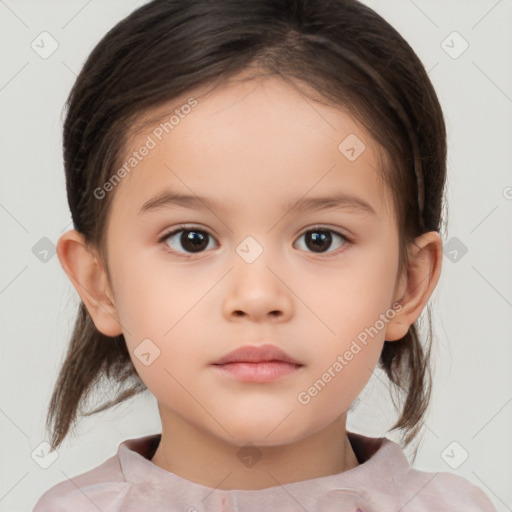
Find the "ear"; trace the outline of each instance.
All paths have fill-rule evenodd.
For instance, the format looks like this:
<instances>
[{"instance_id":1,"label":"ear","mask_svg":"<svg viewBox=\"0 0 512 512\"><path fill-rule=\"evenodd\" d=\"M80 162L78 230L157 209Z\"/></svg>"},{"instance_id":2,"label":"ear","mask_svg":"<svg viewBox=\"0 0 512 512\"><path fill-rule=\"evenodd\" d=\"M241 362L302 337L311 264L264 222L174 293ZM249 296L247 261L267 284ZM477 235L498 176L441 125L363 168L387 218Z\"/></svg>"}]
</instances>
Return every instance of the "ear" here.
<instances>
[{"instance_id":1,"label":"ear","mask_svg":"<svg viewBox=\"0 0 512 512\"><path fill-rule=\"evenodd\" d=\"M409 264L400 277L394 300L401 304L401 309L396 308L397 314L388 322L385 335L385 341L394 341L399 340L407 334L409 328L420 315L436 286L441 273L443 250L442 241L438 232L432 231L419 236L411 246L409 250Z\"/></svg>"},{"instance_id":2,"label":"ear","mask_svg":"<svg viewBox=\"0 0 512 512\"><path fill-rule=\"evenodd\" d=\"M107 274L96 251L88 247L82 234L75 230L70 230L60 237L57 246L57 254L62 267L83 301L97 329L105 335L113 337L122 333L121 327L113 299L113 295L109 286Z\"/></svg>"}]
</instances>

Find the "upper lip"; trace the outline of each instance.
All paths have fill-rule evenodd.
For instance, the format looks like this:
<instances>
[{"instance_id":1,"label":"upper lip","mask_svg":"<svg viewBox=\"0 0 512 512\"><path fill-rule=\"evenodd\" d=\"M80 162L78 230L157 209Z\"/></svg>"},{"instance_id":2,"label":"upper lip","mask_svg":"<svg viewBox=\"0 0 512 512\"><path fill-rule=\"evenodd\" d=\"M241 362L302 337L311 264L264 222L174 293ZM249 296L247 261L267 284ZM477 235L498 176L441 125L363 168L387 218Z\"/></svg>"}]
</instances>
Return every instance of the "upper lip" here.
<instances>
[{"instance_id":1,"label":"upper lip","mask_svg":"<svg viewBox=\"0 0 512 512\"><path fill-rule=\"evenodd\" d=\"M294 359L276 346L269 344L257 346L243 346L229 353L212 364L219 365L240 362L248 362L255 363L273 361L280 361L303 366L301 363Z\"/></svg>"}]
</instances>

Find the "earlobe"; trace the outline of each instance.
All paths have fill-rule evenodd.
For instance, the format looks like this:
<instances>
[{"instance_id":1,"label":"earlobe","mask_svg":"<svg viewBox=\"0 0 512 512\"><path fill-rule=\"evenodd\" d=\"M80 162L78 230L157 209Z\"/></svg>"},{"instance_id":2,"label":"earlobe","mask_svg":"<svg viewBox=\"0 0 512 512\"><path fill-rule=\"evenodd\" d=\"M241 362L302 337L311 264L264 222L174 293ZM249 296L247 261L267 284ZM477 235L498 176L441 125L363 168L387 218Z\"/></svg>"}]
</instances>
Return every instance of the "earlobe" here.
<instances>
[{"instance_id":1,"label":"earlobe","mask_svg":"<svg viewBox=\"0 0 512 512\"><path fill-rule=\"evenodd\" d=\"M441 272L443 251L442 241L438 232L432 231L419 236L409 250L409 265L401 279L395 300L401 304L401 308L387 325L385 337L386 341L395 341L405 337L410 327L417 319L426 305L438 282Z\"/></svg>"},{"instance_id":2,"label":"earlobe","mask_svg":"<svg viewBox=\"0 0 512 512\"><path fill-rule=\"evenodd\" d=\"M82 234L75 230L70 230L61 236L57 245L57 254L62 267L83 301L97 329L107 336L116 336L123 333L121 327L110 289L106 272L101 264L97 253L88 247Z\"/></svg>"}]
</instances>

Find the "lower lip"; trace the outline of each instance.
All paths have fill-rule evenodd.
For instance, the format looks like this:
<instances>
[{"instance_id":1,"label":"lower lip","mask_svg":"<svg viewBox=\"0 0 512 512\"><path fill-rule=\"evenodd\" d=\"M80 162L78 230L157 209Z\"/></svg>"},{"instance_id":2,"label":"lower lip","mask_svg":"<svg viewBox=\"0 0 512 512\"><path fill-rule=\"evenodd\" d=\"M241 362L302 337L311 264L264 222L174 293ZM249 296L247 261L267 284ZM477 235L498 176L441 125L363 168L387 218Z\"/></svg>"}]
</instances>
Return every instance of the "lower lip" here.
<instances>
[{"instance_id":1,"label":"lower lip","mask_svg":"<svg viewBox=\"0 0 512 512\"><path fill-rule=\"evenodd\" d=\"M256 383L270 382L294 373L298 371L303 366L280 361L268 361L259 363L243 362L230 363L219 365L212 365L224 374L235 379L246 382L258 382Z\"/></svg>"}]
</instances>

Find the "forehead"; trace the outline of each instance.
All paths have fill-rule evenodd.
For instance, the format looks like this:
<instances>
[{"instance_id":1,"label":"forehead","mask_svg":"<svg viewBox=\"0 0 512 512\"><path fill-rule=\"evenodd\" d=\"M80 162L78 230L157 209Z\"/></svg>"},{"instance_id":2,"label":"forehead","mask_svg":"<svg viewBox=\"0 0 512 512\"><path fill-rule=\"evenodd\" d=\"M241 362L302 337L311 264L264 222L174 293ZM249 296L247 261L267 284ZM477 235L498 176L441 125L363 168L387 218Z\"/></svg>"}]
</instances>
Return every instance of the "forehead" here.
<instances>
[{"instance_id":1,"label":"forehead","mask_svg":"<svg viewBox=\"0 0 512 512\"><path fill-rule=\"evenodd\" d=\"M363 126L342 108L319 102L304 91L274 76L245 80L235 79L213 89L207 87L199 88L147 113L139 119L124 151L124 164L145 146L150 147L116 187L114 203L141 207L145 201L166 189L191 194L217 196L219 200L230 199L226 207L256 199L258 191L266 190L266 197L290 201L308 194L317 195L331 190L363 193L381 213L389 212L390 197L380 176L381 150Z\"/></svg>"}]
</instances>

